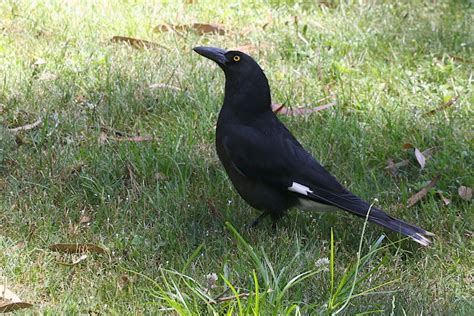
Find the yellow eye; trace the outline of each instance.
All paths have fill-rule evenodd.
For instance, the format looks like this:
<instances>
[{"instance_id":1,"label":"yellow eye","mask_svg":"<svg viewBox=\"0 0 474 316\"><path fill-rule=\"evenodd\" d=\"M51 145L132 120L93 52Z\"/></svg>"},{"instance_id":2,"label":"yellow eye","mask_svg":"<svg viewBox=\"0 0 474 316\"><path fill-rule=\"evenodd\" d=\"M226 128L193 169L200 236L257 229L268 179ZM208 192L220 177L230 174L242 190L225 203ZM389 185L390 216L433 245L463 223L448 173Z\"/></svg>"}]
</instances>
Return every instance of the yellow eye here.
<instances>
[{"instance_id":1,"label":"yellow eye","mask_svg":"<svg viewBox=\"0 0 474 316\"><path fill-rule=\"evenodd\" d=\"M237 55L233 57L233 60L236 62L240 61L240 56Z\"/></svg>"}]
</instances>

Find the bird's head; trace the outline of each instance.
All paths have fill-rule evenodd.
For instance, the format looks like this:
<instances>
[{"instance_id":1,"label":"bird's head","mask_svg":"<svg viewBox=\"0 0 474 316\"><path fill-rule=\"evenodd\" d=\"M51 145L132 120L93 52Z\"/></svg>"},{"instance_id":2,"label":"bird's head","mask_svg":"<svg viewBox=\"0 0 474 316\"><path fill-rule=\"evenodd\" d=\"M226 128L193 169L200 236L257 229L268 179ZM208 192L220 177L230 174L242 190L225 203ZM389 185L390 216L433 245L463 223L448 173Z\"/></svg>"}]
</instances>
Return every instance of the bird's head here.
<instances>
[{"instance_id":1,"label":"bird's head","mask_svg":"<svg viewBox=\"0 0 474 316\"><path fill-rule=\"evenodd\" d=\"M266 111L270 109L271 100L270 99L270 91L267 79L263 71L254 59L248 55L240 51L233 50L227 51L223 49L212 47L196 47L192 49L199 54L217 63L224 72L226 77L225 97L228 101L223 104L237 104L241 107L245 104L251 104L253 107L253 111ZM247 102L250 100L254 102Z\"/></svg>"},{"instance_id":2,"label":"bird's head","mask_svg":"<svg viewBox=\"0 0 474 316\"><path fill-rule=\"evenodd\" d=\"M229 51L220 48L210 47L196 47L192 49L199 54L217 63L223 70L227 76L245 76L246 73L252 73L257 71L261 71L261 69L257 63L249 56L242 52L233 50Z\"/></svg>"}]
</instances>

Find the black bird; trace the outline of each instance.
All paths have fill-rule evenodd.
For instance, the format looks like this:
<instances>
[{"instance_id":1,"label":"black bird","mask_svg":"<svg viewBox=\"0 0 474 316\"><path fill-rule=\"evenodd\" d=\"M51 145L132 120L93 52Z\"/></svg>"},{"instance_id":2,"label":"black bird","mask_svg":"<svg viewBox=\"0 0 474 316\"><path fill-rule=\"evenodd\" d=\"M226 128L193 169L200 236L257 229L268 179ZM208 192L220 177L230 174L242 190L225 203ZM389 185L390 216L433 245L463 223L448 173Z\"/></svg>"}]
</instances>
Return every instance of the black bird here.
<instances>
[{"instance_id":1,"label":"black bird","mask_svg":"<svg viewBox=\"0 0 474 316\"><path fill-rule=\"evenodd\" d=\"M217 63L224 72L226 80L224 102L218 118L216 133L216 146L218 156L237 191L248 204L263 212L255 222L268 215L275 220L285 214L286 210L293 207L315 210L338 208L364 218L368 217L369 221L409 237L423 246L431 244L429 237L434 235L426 230L394 218L363 200L346 189L315 159L308 153L276 116L272 111L270 91L267 78L258 64L249 56L239 51L229 51L212 47L194 47L195 52Z\"/></svg>"}]
</instances>

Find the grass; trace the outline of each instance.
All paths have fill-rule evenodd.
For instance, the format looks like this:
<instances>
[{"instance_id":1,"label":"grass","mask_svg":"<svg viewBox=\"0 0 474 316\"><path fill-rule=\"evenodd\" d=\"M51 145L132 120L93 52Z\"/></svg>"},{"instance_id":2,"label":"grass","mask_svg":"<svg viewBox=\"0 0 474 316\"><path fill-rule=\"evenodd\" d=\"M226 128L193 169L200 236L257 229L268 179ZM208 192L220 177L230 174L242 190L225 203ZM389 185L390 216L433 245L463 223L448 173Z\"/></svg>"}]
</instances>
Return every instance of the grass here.
<instances>
[{"instance_id":1,"label":"grass","mask_svg":"<svg viewBox=\"0 0 474 316\"><path fill-rule=\"evenodd\" d=\"M468 1L340 1L315 2L277 1L219 3L212 1L154 3L147 1L79 1L6 1L0 3L0 281L36 307L26 313L177 314L329 314L344 306L343 313L420 314L472 314L473 202L461 199L456 192L461 185L473 187L472 161L473 89L473 3ZM313 115L281 118L297 137L349 189L386 209L389 213L437 234L433 247L422 248L391 233L381 242L382 229L369 224L362 235L363 220L337 213L323 215L294 210L273 229L267 221L256 230L247 230L244 225L259 214L244 203L233 189L217 159L213 145L214 126L222 99L224 77L219 69L190 50L195 45L209 45L228 48L253 44L252 54L266 70L275 101L289 106L311 104L334 93L338 105ZM79 258L50 251L48 245L61 242L90 242L109 249L109 255L91 255L73 267L58 263ZM194 22L221 22L229 33L225 36L152 31L158 23L187 24ZM401 147L407 142L423 150L434 146L437 150L422 171L414 161L395 178L385 171L387 160L413 159L413 153ZM137 37L161 44L161 48L137 50L125 44L109 42L114 35ZM437 174L442 176L435 189L413 208L405 208L406 200ZM145 135L154 137L153 141L138 142L103 140L104 133L113 137ZM460 97L452 107L429 116L422 115L456 96ZM13 135L8 129L34 122L43 119L39 127ZM156 83L179 87L180 91L167 88L148 89ZM445 206L436 191L451 199ZM214 273L218 280L205 276Z\"/></svg>"}]
</instances>

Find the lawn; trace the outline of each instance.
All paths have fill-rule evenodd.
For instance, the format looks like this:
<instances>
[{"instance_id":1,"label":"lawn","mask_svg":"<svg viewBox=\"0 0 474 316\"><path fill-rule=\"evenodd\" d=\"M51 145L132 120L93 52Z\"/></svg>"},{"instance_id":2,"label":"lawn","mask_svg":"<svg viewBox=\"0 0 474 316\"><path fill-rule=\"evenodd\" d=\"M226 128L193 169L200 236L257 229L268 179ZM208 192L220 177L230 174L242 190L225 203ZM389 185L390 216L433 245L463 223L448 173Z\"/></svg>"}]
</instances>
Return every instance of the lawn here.
<instances>
[{"instance_id":1,"label":"lawn","mask_svg":"<svg viewBox=\"0 0 474 316\"><path fill-rule=\"evenodd\" d=\"M8 1L0 2L0 283L33 306L21 312L48 314L316 314L473 315L473 230L474 214L468 190L473 187L473 124L474 5L472 1L233 1ZM237 195L217 158L214 147L215 122L223 99L224 75L217 66L191 51L193 46L239 47L252 55L264 68L272 89L272 100L290 110L304 106L307 111L326 104L333 105L319 112L279 116L305 147L350 190L407 222L415 223L437 235L432 246L427 248L342 212L322 214L293 210L274 227L269 220L250 230L246 225L259 214ZM411 196L439 177L433 188L412 207L407 206ZM51 248L58 243L91 243L88 249ZM206 33L208 26L192 23L219 23L218 32ZM415 156L415 148L426 154L423 169ZM388 170L388 161L407 162Z\"/></svg>"}]
</instances>

